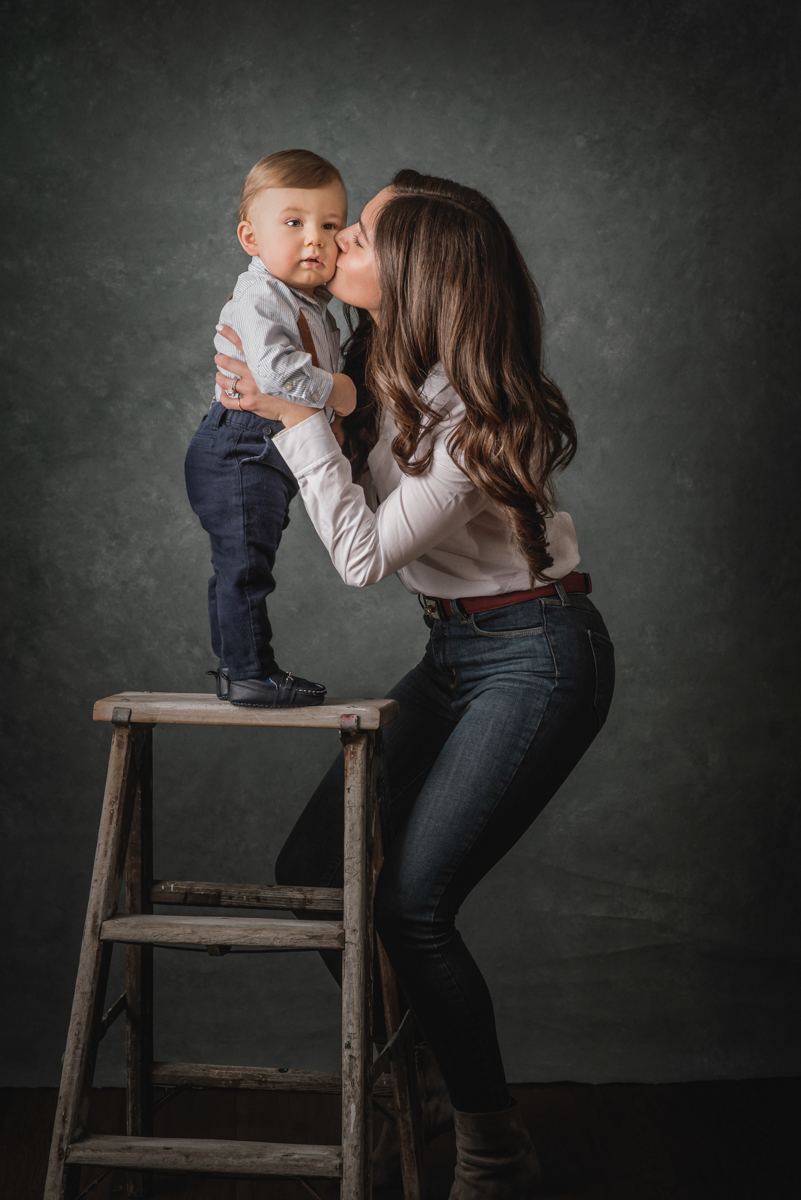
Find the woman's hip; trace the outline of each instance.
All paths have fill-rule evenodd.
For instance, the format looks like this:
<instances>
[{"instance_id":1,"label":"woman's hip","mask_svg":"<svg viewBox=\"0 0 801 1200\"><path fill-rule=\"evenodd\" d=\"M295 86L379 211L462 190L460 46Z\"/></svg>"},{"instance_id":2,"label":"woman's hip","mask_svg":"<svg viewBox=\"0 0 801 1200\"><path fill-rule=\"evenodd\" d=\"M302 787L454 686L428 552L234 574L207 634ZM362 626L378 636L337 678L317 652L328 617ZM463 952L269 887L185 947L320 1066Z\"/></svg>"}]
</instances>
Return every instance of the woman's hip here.
<instances>
[{"instance_id":1,"label":"woman's hip","mask_svg":"<svg viewBox=\"0 0 801 1200\"><path fill-rule=\"evenodd\" d=\"M505 629L483 622L479 630L450 617L448 629L434 627L423 659L389 692L400 704L400 716L383 730L391 796L391 824L398 841L389 854L405 879L404 891L420 886L426 894L460 862L488 822L498 825L485 854L478 853L479 872L526 829L581 757L605 720L614 686L613 650L600 614L591 606L580 611L542 612L540 600L513 607L539 606L536 612L506 613ZM341 865L340 843L342 768L338 761L320 785L290 839L281 864L296 856L311 868L315 883Z\"/></svg>"},{"instance_id":2,"label":"woman's hip","mask_svg":"<svg viewBox=\"0 0 801 1200\"><path fill-rule=\"evenodd\" d=\"M563 604L558 597L530 600L503 608L427 621L430 631L428 655L449 692L456 717L461 718L477 700L488 693L513 691L525 707L551 705L554 692L561 702L578 706L589 696L598 701L600 724L605 720L614 684L614 650L602 616L586 595L579 594ZM503 702L498 713L505 719Z\"/></svg>"}]
</instances>

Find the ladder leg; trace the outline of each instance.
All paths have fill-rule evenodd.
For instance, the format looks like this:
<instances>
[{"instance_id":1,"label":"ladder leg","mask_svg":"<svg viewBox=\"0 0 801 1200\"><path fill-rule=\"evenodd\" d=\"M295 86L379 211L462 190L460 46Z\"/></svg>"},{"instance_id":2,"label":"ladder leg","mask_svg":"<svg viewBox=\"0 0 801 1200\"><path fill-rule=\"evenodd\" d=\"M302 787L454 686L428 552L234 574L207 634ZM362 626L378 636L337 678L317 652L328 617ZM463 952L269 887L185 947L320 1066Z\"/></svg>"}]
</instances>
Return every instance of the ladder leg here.
<instances>
[{"instance_id":1,"label":"ladder leg","mask_svg":"<svg viewBox=\"0 0 801 1200\"><path fill-rule=\"evenodd\" d=\"M371 733L341 734L345 752L345 808L343 917L345 934L342 989L342 1148L343 1170L341 1200L369 1200L371 1193L372 1127L372 968L373 946L372 897L373 876L372 867L373 813L369 800L368 777L375 736Z\"/></svg>"},{"instance_id":2,"label":"ladder leg","mask_svg":"<svg viewBox=\"0 0 801 1200\"><path fill-rule=\"evenodd\" d=\"M422 1124L422 1114L413 1040L410 1035L404 1038L391 1062L395 1115L400 1144L404 1200L425 1200L424 1142ZM371 778L378 817L376 823L374 857L374 869L376 878L383 862L383 831L386 827L389 797L381 734L379 730ZM398 990L395 974L379 938L377 944L379 967L388 1039L392 1037L400 1025L401 1019Z\"/></svg>"},{"instance_id":3,"label":"ladder leg","mask_svg":"<svg viewBox=\"0 0 801 1200\"><path fill-rule=\"evenodd\" d=\"M68 1167L65 1160L68 1147L85 1129L98 1042L98 1032L113 944L99 942L100 926L117 908L137 780L135 745L143 737L127 725L115 723L91 886L63 1067L44 1200L63 1200L77 1188L79 1168Z\"/></svg>"},{"instance_id":4,"label":"ladder leg","mask_svg":"<svg viewBox=\"0 0 801 1200\"><path fill-rule=\"evenodd\" d=\"M127 1102L126 1127L128 1136L152 1136L153 992L153 946L128 944L126 948L127 1072ZM152 880L152 728L148 728L144 734L139 763L139 778L126 862L126 913L152 914L150 895ZM149 1195L151 1182L149 1172L129 1172L127 1179L128 1196L143 1197Z\"/></svg>"}]
</instances>

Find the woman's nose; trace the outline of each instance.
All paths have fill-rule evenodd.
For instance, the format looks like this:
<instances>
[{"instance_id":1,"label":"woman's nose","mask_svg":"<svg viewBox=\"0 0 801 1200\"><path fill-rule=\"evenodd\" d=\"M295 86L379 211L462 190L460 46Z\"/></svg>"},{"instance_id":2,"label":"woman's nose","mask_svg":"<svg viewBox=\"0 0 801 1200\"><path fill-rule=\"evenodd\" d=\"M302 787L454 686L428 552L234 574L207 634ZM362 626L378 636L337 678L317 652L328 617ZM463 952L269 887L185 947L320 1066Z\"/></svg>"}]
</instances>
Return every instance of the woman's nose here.
<instances>
[{"instance_id":1,"label":"woman's nose","mask_svg":"<svg viewBox=\"0 0 801 1200\"><path fill-rule=\"evenodd\" d=\"M346 252L348 247L347 236L349 232L349 229L345 229L338 232L335 236L335 241L338 248L341 253Z\"/></svg>"}]
</instances>

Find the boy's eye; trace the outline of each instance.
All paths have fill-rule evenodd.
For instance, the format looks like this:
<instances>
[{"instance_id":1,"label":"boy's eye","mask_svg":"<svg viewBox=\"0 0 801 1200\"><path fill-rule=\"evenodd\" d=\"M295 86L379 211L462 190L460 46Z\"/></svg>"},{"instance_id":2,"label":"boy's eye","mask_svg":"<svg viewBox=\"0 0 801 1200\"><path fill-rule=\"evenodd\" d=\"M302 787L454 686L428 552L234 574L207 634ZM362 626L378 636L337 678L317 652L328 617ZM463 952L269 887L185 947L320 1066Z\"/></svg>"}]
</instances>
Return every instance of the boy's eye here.
<instances>
[{"instance_id":1,"label":"boy's eye","mask_svg":"<svg viewBox=\"0 0 801 1200\"><path fill-rule=\"evenodd\" d=\"M291 219L286 222L289 226L294 227L298 227L301 225L301 221L298 219Z\"/></svg>"},{"instance_id":2,"label":"boy's eye","mask_svg":"<svg viewBox=\"0 0 801 1200\"><path fill-rule=\"evenodd\" d=\"M323 228L327 230L334 230L339 228L338 224L331 222L323 224Z\"/></svg>"}]
</instances>

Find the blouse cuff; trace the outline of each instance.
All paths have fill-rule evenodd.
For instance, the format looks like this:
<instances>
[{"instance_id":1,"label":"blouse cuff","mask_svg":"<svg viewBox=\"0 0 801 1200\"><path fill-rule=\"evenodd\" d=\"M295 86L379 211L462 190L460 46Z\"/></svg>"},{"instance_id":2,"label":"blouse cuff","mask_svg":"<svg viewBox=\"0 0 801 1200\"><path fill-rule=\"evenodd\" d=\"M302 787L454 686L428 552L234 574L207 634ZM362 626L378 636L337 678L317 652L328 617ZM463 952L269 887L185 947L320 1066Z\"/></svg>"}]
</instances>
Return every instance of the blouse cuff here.
<instances>
[{"instance_id":1,"label":"blouse cuff","mask_svg":"<svg viewBox=\"0 0 801 1200\"><path fill-rule=\"evenodd\" d=\"M319 410L313 416L301 421L296 425L273 436L273 441L296 478L301 478L310 474L326 462L341 456L341 449L328 423L324 410Z\"/></svg>"}]
</instances>

